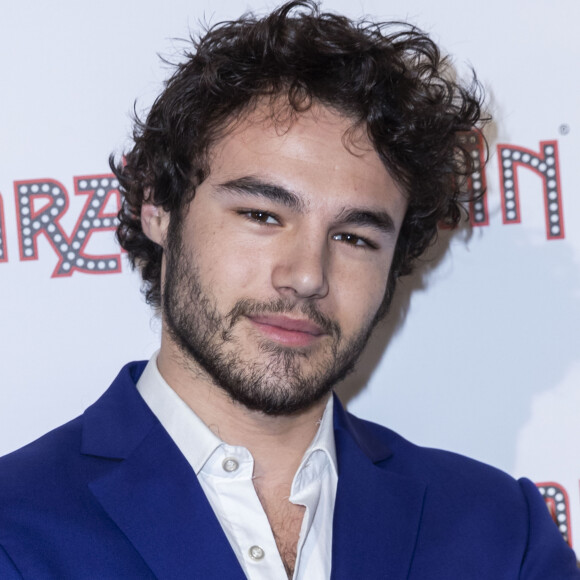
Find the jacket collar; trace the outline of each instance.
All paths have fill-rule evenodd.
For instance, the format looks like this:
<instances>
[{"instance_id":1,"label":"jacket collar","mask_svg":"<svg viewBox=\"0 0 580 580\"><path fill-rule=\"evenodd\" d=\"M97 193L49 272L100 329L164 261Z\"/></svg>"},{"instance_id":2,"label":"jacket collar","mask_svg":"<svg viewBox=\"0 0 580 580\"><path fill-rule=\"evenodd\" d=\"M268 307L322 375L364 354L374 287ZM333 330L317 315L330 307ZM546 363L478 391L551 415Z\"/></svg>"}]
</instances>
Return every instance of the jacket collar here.
<instances>
[{"instance_id":1,"label":"jacket collar","mask_svg":"<svg viewBox=\"0 0 580 580\"><path fill-rule=\"evenodd\" d=\"M407 578L409 571L418 534L426 486L423 482L396 472L391 466L392 452L386 440L386 431L346 413L339 401L335 401L335 434L339 475L333 525L333 547L332 580L348 580L354 578Z\"/></svg>"},{"instance_id":2,"label":"jacket collar","mask_svg":"<svg viewBox=\"0 0 580 580\"><path fill-rule=\"evenodd\" d=\"M83 415L83 430L81 448L83 454L110 458L123 459L127 458L142 441L150 429L154 427L157 420L137 391L135 386L146 365L145 361L128 363L121 370L109 388L94 404L87 408Z\"/></svg>"}]
</instances>

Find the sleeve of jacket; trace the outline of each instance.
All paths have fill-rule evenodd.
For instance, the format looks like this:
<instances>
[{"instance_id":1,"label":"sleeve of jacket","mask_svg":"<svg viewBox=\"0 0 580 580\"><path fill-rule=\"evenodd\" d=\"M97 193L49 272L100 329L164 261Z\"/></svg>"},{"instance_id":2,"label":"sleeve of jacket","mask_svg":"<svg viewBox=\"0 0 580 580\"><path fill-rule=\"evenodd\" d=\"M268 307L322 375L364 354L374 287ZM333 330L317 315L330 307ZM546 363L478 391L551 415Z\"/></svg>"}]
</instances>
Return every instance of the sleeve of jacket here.
<instances>
[{"instance_id":1,"label":"sleeve of jacket","mask_svg":"<svg viewBox=\"0 0 580 580\"><path fill-rule=\"evenodd\" d=\"M529 479L521 478L519 483L528 504L529 516L528 541L522 564L520 580L580 580L580 573L574 552L565 542L546 508L544 500L533 483Z\"/></svg>"},{"instance_id":2,"label":"sleeve of jacket","mask_svg":"<svg viewBox=\"0 0 580 580\"><path fill-rule=\"evenodd\" d=\"M2 546L0 546L0 578L3 580L22 580L22 576Z\"/></svg>"}]
</instances>

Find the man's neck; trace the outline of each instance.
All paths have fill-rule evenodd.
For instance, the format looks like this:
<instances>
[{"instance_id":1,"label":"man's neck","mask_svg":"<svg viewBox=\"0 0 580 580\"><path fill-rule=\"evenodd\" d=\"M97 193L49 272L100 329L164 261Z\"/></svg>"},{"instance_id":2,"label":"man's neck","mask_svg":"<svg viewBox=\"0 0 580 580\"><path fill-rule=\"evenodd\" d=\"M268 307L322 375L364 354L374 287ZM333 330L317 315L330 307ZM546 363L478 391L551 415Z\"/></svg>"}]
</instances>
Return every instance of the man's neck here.
<instances>
[{"instance_id":1,"label":"man's neck","mask_svg":"<svg viewBox=\"0 0 580 580\"><path fill-rule=\"evenodd\" d=\"M316 434L328 397L304 411L287 416L270 416L258 411L250 410L239 403L233 401L225 391L214 384L204 371L189 361L184 360L184 356L178 349L169 347L165 343L162 347L157 360L158 369L165 380L180 397L220 439L229 444L247 447L254 459L254 473L255 483L261 487L267 487L290 484L305 452Z\"/></svg>"}]
</instances>

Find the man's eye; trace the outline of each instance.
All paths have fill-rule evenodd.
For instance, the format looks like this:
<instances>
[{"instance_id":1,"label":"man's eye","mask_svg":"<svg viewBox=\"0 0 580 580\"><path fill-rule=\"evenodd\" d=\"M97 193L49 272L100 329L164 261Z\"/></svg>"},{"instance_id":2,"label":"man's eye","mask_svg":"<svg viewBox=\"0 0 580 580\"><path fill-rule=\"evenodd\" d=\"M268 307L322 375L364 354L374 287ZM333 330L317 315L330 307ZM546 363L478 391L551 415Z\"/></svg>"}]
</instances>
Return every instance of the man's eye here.
<instances>
[{"instance_id":1,"label":"man's eye","mask_svg":"<svg viewBox=\"0 0 580 580\"><path fill-rule=\"evenodd\" d=\"M338 241L354 246L363 248L365 247L375 249L376 245L366 239L356 235L347 233L340 233L332 236L332 239Z\"/></svg>"},{"instance_id":2,"label":"man's eye","mask_svg":"<svg viewBox=\"0 0 580 580\"><path fill-rule=\"evenodd\" d=\"M275 216L270 213L257 210L246 210L239 213L245 216L250 220L265 224L279 225L279 220Z\"/></svg>"}]
</instances>

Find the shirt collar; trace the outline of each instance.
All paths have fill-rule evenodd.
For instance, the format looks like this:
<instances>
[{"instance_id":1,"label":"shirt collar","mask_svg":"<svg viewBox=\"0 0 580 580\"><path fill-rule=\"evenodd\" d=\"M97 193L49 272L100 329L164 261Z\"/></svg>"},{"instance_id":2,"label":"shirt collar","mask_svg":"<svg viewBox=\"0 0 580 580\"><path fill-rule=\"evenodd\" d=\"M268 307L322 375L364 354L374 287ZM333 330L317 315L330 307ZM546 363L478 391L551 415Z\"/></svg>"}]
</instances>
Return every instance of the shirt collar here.
<instances>
[{"instance_id":1,"label":"shirt collar","mask_svg":"<svg viewBox=\"0 0 580 580\"><path fill-rule=\"evenodd\" d=\"M157 351L149 361L137 384L137 390L186 458L197 475L203 467L207 460L222 443L221 439L210 430L194 412L177 394L162 377L157 367Z\"/></svg>"},{"instance_id":2,"label":"shirt collar","mask_svg":"<svg viewBox=\"0 0 580 580\"><path fill-rule=\"evenodd\" d=\"M207 426L167 383L161 375L157 367L157 359L158 351L151 358L137 383L137 390L186 458L197 476L210 457L224 442L214 433ZM313 440L303 456L302 465L313 455L321 451L326 455L335 473L338 474L333 423L333 397L329 397L318 429Z\"/></svg>"},{"instance_id":3,"label":"shirt collar","mask_svg":"<svg viewBox=\"0 0 580 580\"><path fill-rule=\"evenodd\" d=\"M338 474L336 452L333 423L333 407L334 403L332 395L327 403L317 431L313 440L304 455L302 463L308 461L310 457L320 451L326 455L336 475Z\"/></svg>"}]
</instances>

